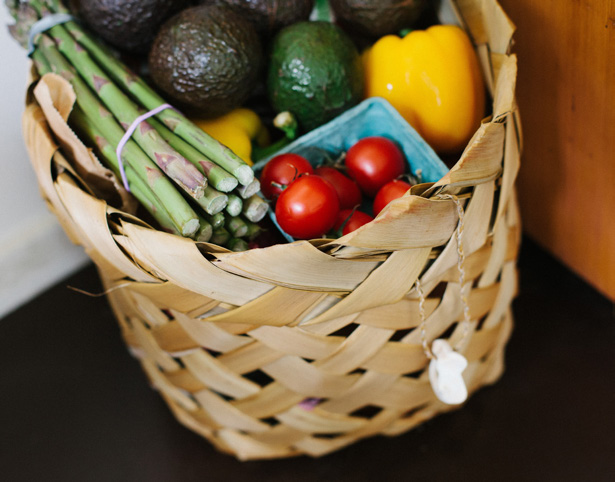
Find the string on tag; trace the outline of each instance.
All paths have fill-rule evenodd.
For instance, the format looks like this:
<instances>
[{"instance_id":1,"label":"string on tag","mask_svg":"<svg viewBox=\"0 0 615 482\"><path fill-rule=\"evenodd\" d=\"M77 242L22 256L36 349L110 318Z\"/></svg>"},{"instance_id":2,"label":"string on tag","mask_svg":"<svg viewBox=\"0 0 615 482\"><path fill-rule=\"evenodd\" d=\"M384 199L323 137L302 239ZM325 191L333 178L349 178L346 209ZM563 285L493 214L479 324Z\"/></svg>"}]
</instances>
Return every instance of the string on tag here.
<instances>
[{"instance_id":1,"label":"string on tag","mask_svg":"<svg viewBox=\"0 0 615 482\"><path fill-rule=\"evenodd\" d=\"M457 266L459 274L460 295L463 309L464 320L462 337L454 349L458 350L461 346L469 334L471 323L470 309L468 299L469 294L468 292L470 287L466 285L465 279L466 275L465 270L465 255L463 247L464 215L464 210L460 200L454 195L446 194L441 196L442 199L449 199L456 203L458 215L458 221L456 233L458 260Z\"/></svg>"},{"instance_id":2,"label":"string on tag","mask_svg":"<svg viewBox=\"0 0 615 482\"><path fill-rule=\"evenodd\" d=\"M27 49L27 55L30 57L36 48L34 42L35 37L40 34L45 32L55 26L71 21L76 21L77 19L72 15L64 13L54 13L43 17L34 23L30 29L28 36Z\"/></svg>"},{"instance_id":3,"label":"string on tag","mask_svg":"<svg viewBox=\"0 0 615 482\"><path fill-rule=\"evenodd\" d=\"M460 200L455 195L446 194L439 197L442 199L448 199L453 201L456 205L458 216L458 221L456 229L457 250L458 258L457 265L459 276L460 296L463 309L463 330L462 337L454 349L458 350L469 334L471 322L470 310L468 300L468 293L466 292L465 279L466 275L464 266L465 260L465 255L463 247L464 215L464 210ZM420 279L417 279L415 285L419 298L419 314L421 322L419 327L423 349L427 358L433 359L434 356L427 342L426 328L425 297Z\"/></svg>"},{"instance_id":4,"label":"string on tag","mask_svg":"<svg viewBox=\"0 0 615 482\"><path fill-rule=\"evenodd\" d=\"M456 346L451 348L447 341L442 339L434 340L430 348L428 343L426 330L425 295L419 278L415 284L419 299L419 311L420 323L419 328L422 347L426 357L430 360L429 375L433 390L438 398L445 403L452 404L462 403L467 397L467 391L461 373L467 365L467 360L458 351L461 347L470 333L471 319L465 280L466 275L464 266L465 256L463 245L464 215L464 209L459 199L455 195L446 194L439 197L443 199L452 200L456 205L458 216L458 221L455 235L457 243L457 265L459 276L460 296L463 309L463 334Z\"/></svg>"},{"instance_id":5,"label":"string on tag","mask_svg":"<svg viewBox=\"0 0 615 482\"><path fill-rule=\"evenodd\" d=\"M175 108L169 104L165 103L136 118L128 128L122 137L116 148L116 155L118 160L119 168L123 184L125 188L128 192L131 192L129 187L121 154L124 147L140 123L168 108L173 109Z\"/></svg>"}]
</instances>

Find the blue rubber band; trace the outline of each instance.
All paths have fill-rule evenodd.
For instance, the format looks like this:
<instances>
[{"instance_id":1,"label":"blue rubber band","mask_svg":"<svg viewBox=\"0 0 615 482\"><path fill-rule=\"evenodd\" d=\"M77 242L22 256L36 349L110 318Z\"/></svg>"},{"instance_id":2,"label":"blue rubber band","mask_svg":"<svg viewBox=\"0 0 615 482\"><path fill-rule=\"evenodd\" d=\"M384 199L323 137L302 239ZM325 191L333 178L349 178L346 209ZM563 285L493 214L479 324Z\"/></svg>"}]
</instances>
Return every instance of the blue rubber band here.
<instances>
[{"instance_id":1,"label":"blue rubber band","mask_svg":"<svg viewBox=\"0 0 615 482\"><path fill-rule=\"evenodd\" d=\"M43 17L33 24L29 32L27 48L28 48L27 55L31 56L35 49L34 40L35 36L48 30L57 25L76 20L76 18L72 15L64 13L56 13Z\"/></svg>"}]
</instances>

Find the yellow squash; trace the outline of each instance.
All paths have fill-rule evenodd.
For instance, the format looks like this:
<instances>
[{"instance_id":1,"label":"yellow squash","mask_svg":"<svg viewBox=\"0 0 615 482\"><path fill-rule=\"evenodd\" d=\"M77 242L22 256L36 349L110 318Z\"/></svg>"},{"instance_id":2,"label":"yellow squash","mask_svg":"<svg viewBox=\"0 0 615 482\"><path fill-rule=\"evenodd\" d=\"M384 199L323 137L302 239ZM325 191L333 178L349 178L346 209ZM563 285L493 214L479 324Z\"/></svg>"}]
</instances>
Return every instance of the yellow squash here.
<instances>
[{"instance_id":1,"label":"yellow squash","mask_svg":"<svg viewBox=\"0 0 615 482\"><path fill-rule=\"evenodd\" d=\"M198 126L214 138L228 147L247 163L251 166L253 163L251 158L252 152L252 141L261 146L267 145L269 141L268 133L257 114L252 110L244 108L238 108L216 119L193 120Z\"/></svg>"},{"instance_id":2,"label":"yellow squash","mask_svg":"<svg viewBox=\"0 0 615 482\"><path fill-rule=\"evenodd\" d=\"M478 127L484 114L485 91L478 61L467 34L459 27L447 25L437 25L424 30L412 31L403 38L392 35L384 36L363 54L366 79L366 97L378 96L387 99L438 153L451 153L461 150Z\"/></svg>"}]
</instances>

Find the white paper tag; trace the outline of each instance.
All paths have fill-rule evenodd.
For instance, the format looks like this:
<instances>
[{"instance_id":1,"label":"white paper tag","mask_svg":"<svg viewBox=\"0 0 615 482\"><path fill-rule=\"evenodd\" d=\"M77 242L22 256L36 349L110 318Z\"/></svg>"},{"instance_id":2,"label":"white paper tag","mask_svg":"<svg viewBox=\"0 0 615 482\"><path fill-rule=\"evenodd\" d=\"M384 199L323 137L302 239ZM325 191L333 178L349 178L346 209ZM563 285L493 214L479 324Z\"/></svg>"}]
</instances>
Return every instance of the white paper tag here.
<instances>
[{"instance_id":1,"label":"white paper tag","mask_svg":"<svg viewBox=\"0 0 615 482\"><path fill-rule=\"evenodd\" d=\"M463 379L462 374L468 364L466 358L453 350L446 340L438 339L433 342L431 349L435 357L430 363L429 368L429 378L433 390L439 400L447 404L459 404L465 401L468 395L467 388Z\"/></svg>"}]
</instances>

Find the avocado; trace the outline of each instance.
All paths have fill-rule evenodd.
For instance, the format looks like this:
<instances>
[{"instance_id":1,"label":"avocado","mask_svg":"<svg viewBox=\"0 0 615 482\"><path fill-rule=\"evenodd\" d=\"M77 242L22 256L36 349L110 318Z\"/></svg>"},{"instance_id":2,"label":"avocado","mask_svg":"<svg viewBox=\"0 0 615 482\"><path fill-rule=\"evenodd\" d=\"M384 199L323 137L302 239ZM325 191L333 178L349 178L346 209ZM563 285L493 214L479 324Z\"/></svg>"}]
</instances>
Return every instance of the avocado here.
<instances>
[{"instance_id":1,"label":"avocado","mask_svg":"<svg viewBox=\"0 0 615 482\"><path fill-rule=\"evenodd\" d=\"M152 42L158 30L163 22L178 12L188 4L188 0L79 0L78 5L78 13L91 29L110 44L123 51L134 53L147 53Z\"/></svg>"},{"instance_id":2,"label":"avocado","mask_svg":"<svg viewBox=\"0 0 615 482\"><path fill-rule=\"evenodd\" d=\"M336 20L343 28L356 33L373 37L379 37L389 34L394 34L405 28L413 28L427 4L426 0L330 0L330 5L334 13Z\"/></svg>"},{"instance_id":3,"label":"avocado","mask_svg":"<svg viewBox=\"0 0 615 482\"><path fill-rule=\"evenodd\" d=\"M223 114L242 104L250 94L259 75L263 56L259 37L253 25L227 5L201 5L184 10L163 25L155 39L148 60L151 76L154 82L160 89L186 109L202 117L215 117Z\"/></svg>"},{"instance_id":4,"label":"avocado","mask_svg":"<svg viewBox=\"0 0 615 482\"><path fill-rule=\"evenodd\" d=\"M308 131L328 121L356 104L361 100L363 92L363 77L361 60L358 51L348 36L338 27L328 22L319 21L315 22L300 22L284 28L273 38L268 75L268 94L273 107L278 111L289 111L293 113L304 131Z\"/></svg>"},{"instance_id":5,"label":"avocado","mask_svg":"<svg viewBox=\"0 0 615 482\"><path fill-rule=\"evenodd\" d=\"M199 2L204 4L221 3L234 7L254 24L258 32L265 37L269 37L284 27L300 21L307 20L309 17L314 5L314 0L202 0Z\"/></svg>"}]
</instances>

